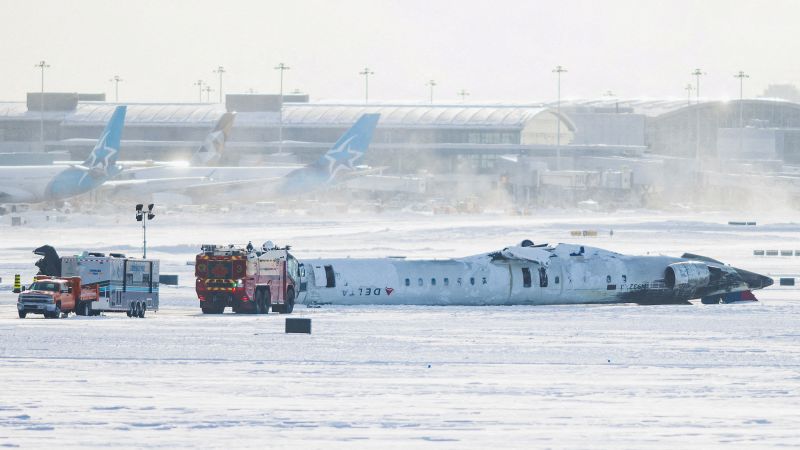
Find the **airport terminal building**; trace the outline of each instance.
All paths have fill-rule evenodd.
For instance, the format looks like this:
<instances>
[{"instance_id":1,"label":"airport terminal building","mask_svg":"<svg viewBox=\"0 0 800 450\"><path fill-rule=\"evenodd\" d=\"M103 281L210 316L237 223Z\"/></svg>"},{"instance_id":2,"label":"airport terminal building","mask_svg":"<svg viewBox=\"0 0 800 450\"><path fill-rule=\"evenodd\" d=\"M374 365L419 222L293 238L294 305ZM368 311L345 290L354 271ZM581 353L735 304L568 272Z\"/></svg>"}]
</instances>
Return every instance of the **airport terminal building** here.
<instances>
[{"instance_id":1,"label":"airport terminal building","mask_svg":"<svg viewBox=\"0 0 800 450\"><path fill-rule=\"evenodd\" d=\"M162 161L188 159L224 112L237 111L237 117L228 142L223 164L249 166L279 162L313 162L364 113L382 114L365 164L382 167L387 174L438 174L440 179L463 172L485 177L482 189L503 187L526 200L546 186L586 191L599 187L618 189L665 187L669 182L664 174L682 172L690 182L701 161L764 167L779 173L785 165L800 164L800 104L776 99L747 99L743 101L704 101L603 98L552 103L530 104L373 104L310 102L307 95L285 95L282 102L277 95L227 94L225 103L163 103L129 104L120 159ZM0 102L0 157L8 164L45 162L57 159L83 160L117 104L105 102L102 95L63 93L31 93L26 102Z\"/></svg>"}]
</instances>

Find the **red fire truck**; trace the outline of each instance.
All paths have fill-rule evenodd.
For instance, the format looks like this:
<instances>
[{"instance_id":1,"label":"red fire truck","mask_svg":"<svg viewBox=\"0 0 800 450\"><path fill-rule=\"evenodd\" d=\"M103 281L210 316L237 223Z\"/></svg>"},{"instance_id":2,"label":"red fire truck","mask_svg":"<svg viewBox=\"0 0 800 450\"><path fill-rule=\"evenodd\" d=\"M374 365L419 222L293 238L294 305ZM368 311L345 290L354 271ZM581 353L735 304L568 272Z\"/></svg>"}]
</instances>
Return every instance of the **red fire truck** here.
<instances>
[{"instance_id":1,"label":"red fire truck","mask_svg":"<svg viewBox=\"0 0 800 450\"><path fill-rule=\"evenodd\" d=\"M297 295L300 278L300 264L289 252L289 247L278 248L267 242L260 250L232 245L223 246L211 245L204 245L195 262L196 290L202 311L206 314L221 314L227 306L238 313L267 314L271 308L273 312L287 314L292 312Z\"/></svg>"}]
</instances>

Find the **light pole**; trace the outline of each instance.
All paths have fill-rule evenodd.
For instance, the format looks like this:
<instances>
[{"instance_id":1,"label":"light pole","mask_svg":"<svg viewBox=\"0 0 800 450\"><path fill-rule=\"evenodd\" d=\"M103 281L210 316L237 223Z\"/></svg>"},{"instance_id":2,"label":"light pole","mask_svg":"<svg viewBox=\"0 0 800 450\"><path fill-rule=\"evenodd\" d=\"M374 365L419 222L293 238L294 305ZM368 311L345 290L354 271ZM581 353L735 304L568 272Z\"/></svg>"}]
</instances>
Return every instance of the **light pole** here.
<instances>
[{"instance_id":1,"label":"light pole","mask_svg":"<svg viewBox=\"0 0 800 450\"><path fill-rule=\"evenodd\" d=\"M457 91L457 95L461 97L461 102L464 103L466 99L466 97L470 95L470 93L464 89L463 89L458 92Z\"/></svg>"},{"instance_id":2,"label":"light pole","mask_svg":"<svg viewBox=\"0 0 800 450\"><path fill-rule=\"evenodd\" d=\"M223 66L219 65L212 73L217 73L219 77L219 103L223 103L223 86L222 82L223 74L227 72L226 71Z\"/></svg>"},{"instance_id":3,"label":"light pole","mask_svg":"<svg viewBox=\"0 0 800 450\"><path fill-rule=\"evenodd\" d=\"M365 67L359 74L364 76L365 80L365 104L368 104L369 96L369 76L374 74L373 70L372 72L368 67Z\"/></svg>"},{"instance_id":4,"label":"light pole","mask_svg":"<svg viewBox=\"0 0 800 450\"><path fill-rule=\"evenodd\" d=\"M744 131L743 118L743 80L750 77L745 72L740 70L734 77L739 79L740 85L740 92L739 115L739 128L738 132L739 136L739 157L742 157L743 145L743 135Z\"/></svg>"},{"instance_id":5,"label":"light pole","mask_svg":"<svg viewBox=\"0 0 800 450\"><path fill-rule=\"evenodd\" d=\"M51 66L44 61L46 60L42 60L33 67L39 67L41 70L41 84L40 107L40 142L41 150L44 151L44 127L43 123L44 115L44 73L45 69Z\"/></svg>"},{"instance_id":6,"label":"light pole","mask_svg":"<svg viewBox=\"0 0 800 450\"><path fill-rule=\"evenodd\" d=\"M700 68L696 68L691 74L691 75L695 76L696 80L696 87L695 85L696 93L696 103L699 104L700 102L700 77L705 74Z\"/></svg>"},{"instance_id":7,"label":"light pole","mask_svg":"<svg viewBox=\"0 0 800 450\"><path fill-rule=\"evenodd\" d=\"M283 63L279 63L278 65L274 67L274 70L278 70L280 72L280 76L279 95L280 93L281 102L282 104L283 90L283 83L284 71L290 70L292 68L288 66L287 66Z\"/></svg>"},{"instance_id":8,"label":"light pole","mask_svg":"<svg viewBox=\"0 0 800 450\"><path fill-rule=\"evenodd\" d=\"M282 121L283 99L283 84L284 72L291 69L290 67L281 62L276 67L275 65L274 70L278 70L280 74L279 95L279 99L280 103L279 108L279 126L278 153L282 153L283 136L282 135Z\"/></svg>"},{"instance_id":9,"label":"light pole","mask_svg":"<svg viewBox=\"0 0 800 450\"><path fill-rule=\"evenodd\" d=\"M695 113L696 115L696 138L695 159L697 163L699 163L700 157L700 110L699 106L700 100L700 77L705 74L700 68L696 68L691 74L696 77L696 83L695 87L696 93L696 101L697 105Z\"/></svg>"},{"instance_id":10,"label":"light pole","mask_svg":"<svg viewBox=\"0 0 800 450\"><path fill-rule=\"evenodd\" d=\"M210 103L210 93L214 91L214 89L209 86L211 85L206 85L205 88L201 89L206 93L206 103Z\"/></svg>"},{"instance_id":11,"label":"light pole","mask_svg":"<svg viewBox=\"0 0 800 450\"><path fill-rule=\"evenodd\" d=\"M557 159L556 164L557 170L561 170L561 163L560 140L560 130L561 114L560 110L561 96L561 74L569 71L560 65L551 71L557 74L557 137L556 154Z\"/></svg>"},{"instance_id":12,"label":"light pole","mask_svg":"<svg viewBox=\"0 0 800 450\"><path fill-rule=\"evenodd\" d=\"M146 246L147 243L146 238L146 225L148 221L152 220L156 216L153 212L154 204L149 204L146 212L143 208L143 204L136 204L136 220L142 222L143 236L143 259L147 259Z\"/></svg>"},{"instance_id":13,"label":"light pole","mask_svg":"<svg viewBox=\"0 0 800 450\"><path fill-rule=\"evenodd\" d=\"M740 85L740 93L739 116L739 127L743 129L743 103L742 105L743 99L743 80L750 76L743 71L739 71L734 77L739 79Z\"/></svg>"},{"instance_id":14,"label":"light pole","mask_svg":"<svg viewBox=\"0 0 800 450\"><path fill-rule=\"evenodd\" d=\"M434 94L434 89L437 84L435 80L431 79L426 84L430 89L430 103L433 104Z\"/></svg>"},{"instance_id":15,"label":"light pole","mask_svg":"<svg viewBox=\"0 0 800 450\"><path fill-rule=\"evenodd\" d=\"M203 91L204 81L200 79L199 79L193 83L194 86L198 86L198 100L201 104L202 102L202 95Z\"/></svg>"},{"instance_id":16,"label":"light pole","mask_svg":"<svg viewBox=\"0 0 800 450\"><path fill-rule=\"evenodd\" d=\"M691 96L692 92L694 89L693 85L690 83L686 85L684 89L685 90L687 91L687 106L690 106L691 104Z\"/></svg>"},{"instance_id":17,"label":"light pole","mask_svg":"<svg viewBox=\"0 0 800 450\"><path fill-rule=\"evenodd\" d=\"M125 80L121 79L119 75L115 75L108 81L116 83L115 84L115 103L118 103L118 87L120 82L121 82Z\"/></svg>"}]
</instances>

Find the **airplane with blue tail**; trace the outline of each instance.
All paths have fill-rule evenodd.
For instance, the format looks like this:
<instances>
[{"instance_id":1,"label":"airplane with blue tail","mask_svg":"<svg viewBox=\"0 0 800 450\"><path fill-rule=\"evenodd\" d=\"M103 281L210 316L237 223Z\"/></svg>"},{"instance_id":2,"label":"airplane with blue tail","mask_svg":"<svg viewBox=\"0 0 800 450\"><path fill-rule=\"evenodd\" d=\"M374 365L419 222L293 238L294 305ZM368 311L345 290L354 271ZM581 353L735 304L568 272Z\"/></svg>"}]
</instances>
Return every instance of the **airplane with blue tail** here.
<instances>
[{"instance_id":1,"label":"airplane with blue tail","mask_svg":"<svg viewBox=\"0 0 800 450\"><path fill-rule=\"evenodd\" d=\"M293 170L282 179L276 190L278 194L291 195L315 190L327 185L337 183L346 177L361 173L358 169L371 142L374 132L381 114L363 114L358 120L345 134L341 136L333 146L313 164Z\"/></svg>"},{"instance_id":2,"label":"airplane with blue tail","mask_svg":"<svg viewBox=\"0 0 800 450\"><path fill-rule=\"evenodd\" d=\"M128 171L130 177L111 181L104 186L102 190L113 195L140 199L142 195L157 193L169 193L191 198L212 195L218 200L223 195L239 199L275 195L289 196L298 195L325 188L349 178L369 174L370 170L363 167L363 159L370 145L380 114L363 114L350 129L345 132L328 151L315 162L309 165L288 164L284 165L240 167L211 167L194 162L198 156L193 157L193 165L189 167L161 167ZM219 161L232 122L226 122L226 132L219 135L219 142L213 146L217 155Z\"/></svg>"},{"instance_id":3,"label":"airplane with blue tail","mask_svg":"<svg viewBox=\"0 0 800 450\"><path fill-rule=\"evenodd\" d=\"M70 165L66 167L61 165L31 166L0 166L0 203L10 204L19 203L35 203L51 201L62 201L94 190L110 179L118 175L122 169L117 163L127 106L117 106L112 116L89 156L83 163Z\"/></svg>"}]
</instances>

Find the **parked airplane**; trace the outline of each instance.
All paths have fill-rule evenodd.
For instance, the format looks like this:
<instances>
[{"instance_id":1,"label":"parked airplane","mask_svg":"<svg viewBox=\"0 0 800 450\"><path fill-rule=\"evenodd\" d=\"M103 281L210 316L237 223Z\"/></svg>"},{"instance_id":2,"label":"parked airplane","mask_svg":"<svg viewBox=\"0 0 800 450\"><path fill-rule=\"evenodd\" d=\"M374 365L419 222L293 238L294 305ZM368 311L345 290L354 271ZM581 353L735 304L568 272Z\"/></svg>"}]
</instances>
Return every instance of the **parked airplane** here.
<instances>
[{"instance_id":1,"label":"parked airplane","mask_svg":"<svg viewBox=\"0 0 800 450\"><path fill-rule=\"evenodd\" d=\"M358 170L358 166L368 148L380 114L364 114L319 160L310 165L286 165L246 167L217 167L203 166L181 167L154 167L129 171L127 178L108 182L104 189L118 195L133 195L138 196L159 192L167 192L190 196L212 194L219 200L220 194L258 196L273 194L291 195L317 189L355 174L365 174L366 170ZM224 148L227 132L220 134L214 130L206 141L212 141L216 158L199 157L195 154L194 161L217 161ZM211 153L210 146L204 146L204 153ZM234 122L231 117L227 127ZM219 123L215 130L220 128Z\"/></svg>"},{"instance_id":2,"label":"parked airplane","mask_svg":"<svg viewBox=\"0 0 800 450\"><path fill-rule=\"evenodd\" d=\"M117 106L112 116L90 155L82 164L74 164L66 167L62 165L24 166L0 166L0 203L34 203L48 201L61 201L91 191L119 173L121 168L116 164L120 147L120 140L126 113L126 106Z\"/></svg>"},{"instance_id":3,"label":"parked airplane","mask_svg":"<svg viewBox=\"0 0 800 450\"><path fill-rule=\"evenodd\" d=\"M494 252L464 258L437 260L407 260L400 258L361 259L347 258L301 260L299 303L315 304L512 305L604 303L685 304L694 299L701 299L703 303L729 303L739 301L756 300L751 291L773 285L772 278L726 265L710 258L685 253L681 258L662 256L630 256L592 247L572 244L536 245L527 240L518 245Z\"/></svg>"}]
</instances>

